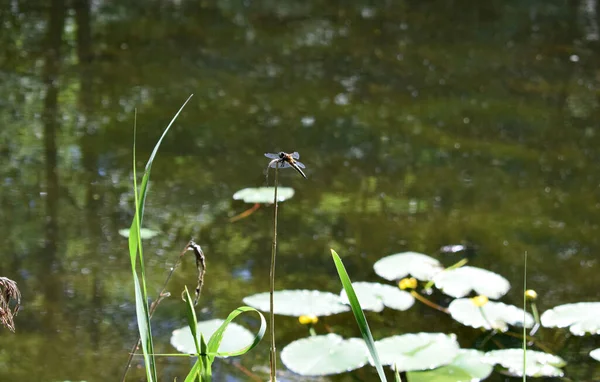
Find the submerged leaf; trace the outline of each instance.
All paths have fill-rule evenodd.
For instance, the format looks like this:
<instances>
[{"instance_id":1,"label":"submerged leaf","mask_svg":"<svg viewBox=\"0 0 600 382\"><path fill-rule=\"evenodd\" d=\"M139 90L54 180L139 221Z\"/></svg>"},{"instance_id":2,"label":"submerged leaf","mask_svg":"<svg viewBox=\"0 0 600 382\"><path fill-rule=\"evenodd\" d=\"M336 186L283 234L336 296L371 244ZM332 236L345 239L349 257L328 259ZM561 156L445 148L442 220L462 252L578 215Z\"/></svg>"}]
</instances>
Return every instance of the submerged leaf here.
<instances>
[{"instance_id":1,"label":"submerged leaf","mask_svg":"<svg viewBox=\"0 0 600 382\"><path fill-rule=\"evenodd\" d=\"M527 376L534 377L540 377L544 376L551 377L562 377L564 374L561 368L567 364L563 359L555 355L527 349L525 357L525 372ZM498 364L507 369L510 374L516 376L523 376L523 349L503 349L487 352L483 360L491 365Z\"/></svg>"},{"instance_id":2,"label":"submerged leaf","mask_svg":"<svg viewBox=\"0 0 600 382\"><path fill-rule=\"evenodd\" d=\"M561 305L544 312L541 316L541 324L545 327L556 327L560 328L569 327L570 331L575 335L581 336L587 333L596 334L600 334L600 302L584 302Z\"/></svg>"},{"instance_id":3,"label":"submerged leaf","mask_svg":"<svg viewBox=\"0 0 600 382\"><path fill-rule=\"evenodd\" d=\"M384 365L390 365L393 369L395 364L399 371L416 371L433 369L451 363L454 358L458 355L459 347L454 334L449 335L442 333L422 333L400 335L389 337L375 342L378 352L381 356L381 360Z\"/></svg>"},{"instance_id":4,"label":"submerged leaf","mask_svg":"<svg viewBox=\"0 0 600 382\"><path fill-rule=\"evenodd\" d=\"M409 309L414 303L414 297L409 293L392 286L378 283L362 282L353 282L352 284L359 300L363 310L370 310L378 312L382 311L385 306L394 309L403 311ZM341 290L340 296L343 302L348 304L348 300L346 295L345 290Z\"/></svg>"},{"instance_id":5,"label":"submerged leaf","mask_svg":"<svg viewBox=\"0 0 600 382\"><path fill-rule=\"evenodd\" d=\"M484 353L480 351L472 349L460 349L458 356L454 358L450 364L432 370L424 371L407 372L409 382L477 382L486 378L492 373L493 366L483 361Z\"/></svg>"},{"instance_id":6,"label":"submerged leaf","mask_svg":"<svg viewBox=\"0 0 600 382\"><path fill-rule=\"evenodd\" d=\"M257 188L245 188L236 192L233 196L233 200L242 200L246 203L272 204L274 200L274 187L261 187ZM287 187L278 187L277 194L278 202L282 202L291 198L295 192L293 188Z\"/></svg>"},{"instance_id":7,"label":"submerged leaf","mask_svg":"<svg viewBox=\"0 0 600 382\"><path fill-rule=\"evenodd\" d=\"M349 307L343 303L340 297L331 293L314 290L284 290L274 292L274 313L276 314L299 317L303 315L312 315L320 317L327 316L343 312L350 311ZM270 296L268 292L247 296L243 300L244 303L257 309L263 311L270 311Z\"/></svg>"},{"instance_id":8,"label":"submerged leaf","mask_svg":"<svg viewBox=\"0 0 600 382\"><path fill-rule=\"evenodd\" d=\"M378 260L374 265L375 272L381 277L390 281L399 280L409 275L409 274L418 279L423 281L427 281L444 269L439 261L431 257L424 254L413 252L404 252L391 255Z\"/></svg>"},{"instance_id":9,"label":"submerged leaf","mask_svg":"<svg viewBox=\"0 0 600 382\"><path fill-rule=\"evenodd\" d=\"M238 350L252 344L255 336L248 330L241 325L231 322L227 327L221 343L219 347L219 352L230 352ZM196 350L193 337L189 325L181 328L174 330L171 337L171 343L180 353L195 354ZM220 319L211 319L213 320L202 321L198 322L198 342L200 339L200 332L206 338L210 338L225 320Z\"/></svg>"},{"instance_id":10,"label":"submerged leaf","mask_svg":"<svg viewBox=\"0 0 600 382\"><path fill-rule=\"evenodd\" d=\"M319 376L343 373L359 368L366 364L368 360L368 352L363 340L358 338L343 339L341 336L332 333L327 335L313 336L294 341L285 347L281 354L281 358L286 367L296 373L306 376Z\"/></svg>"},{"instance_id":11,"label":"submerged leaf","mask_svg":"<svg viewBox=\"0 0 600 382\"><path fill-rule=\"evenodd\" d=\"M453 297L460 298L466 296L473 290L479 295L483 295L493 299L498 299L507 293L510 288L510 283L503 277L493 272L483 269L470 266L466 266L455 269L446 270L436 275L433 279L437 288L441 290L446 294Z\"/></svg>"},{"instance_id":12,"label":"submerged leaf","mask_svg":"<svg viewBox=\"0 0 600 382\"><path fill-rule=\"evenodd\" d=\"M495 329L503 331L507 330L509 325L523 326L524 311L516 306L508 305L498 302L488 302L479 308L471 299L465 298L461 299L457 299L451 302L448 309L453 319L465 325L477 328L483 328L489 330ZM534 322L533 316L529 313L525 313L525 325L528 329L533 326Z\"/></svg>"}]
</instances>

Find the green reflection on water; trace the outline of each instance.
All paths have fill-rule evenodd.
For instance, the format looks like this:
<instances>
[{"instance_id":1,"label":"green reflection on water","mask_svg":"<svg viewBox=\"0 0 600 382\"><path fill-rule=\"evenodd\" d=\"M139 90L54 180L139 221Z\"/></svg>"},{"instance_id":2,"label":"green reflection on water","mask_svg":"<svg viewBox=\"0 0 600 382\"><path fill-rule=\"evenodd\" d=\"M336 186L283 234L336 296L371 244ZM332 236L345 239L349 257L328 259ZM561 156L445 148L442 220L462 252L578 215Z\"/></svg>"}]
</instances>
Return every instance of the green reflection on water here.
<instances>
[{"instance_id":1,"label":"green reflection on water","mask_svg":"<svg viewBox=\"0 0 600 382\"><path fill-rule=\"evenodd\" d=\"M408 250L434 254L440 246L467 240L477 245L478 253L471 264L505 275L514 284L506 302L518 304L522 261L524 250L529 252L530 285L546 293L539 307L597 299L598 205L597 72L598 51L586 38L593 31L577 2L518 3L488 2L467 6L391 1L382 6L353 0L340 4L317 2L154 2L141 6L113 3L71 5L55 0L49 8L30 8L20 1L0 15L0 176L1 274L16 280L23 294L23 310L16 320L17 336L5 335L0 380L107 380L119 375L136 332L125 242L117 233L132 217L130 158L134 107L138 109L139 145L146 155L187 94L196 95L167 138L154 168L145 222L164 233L148 241L150 283L158 288L179 249L193 236L207 251L208 270L203 301L205 318L222 316L238 305L245 295L267 291L270 211L266 208L233 225L227 221L240 207L232 208L231 194L240 188L264 186L264 151L300 151L310 182L300 182L293 173L282 174L282 183L297 190L294 198L281 207L278 287L340 290L327 248L335 246L355 280L378 281L371 266L381 256ZM404 332L423 330L435 321L437 331L457 331L461 339L474 335L441 316L423 318L420 310L372 318L374 327L388 325ZM157 338L167 350L170 331L182 324L184 315L174 297L156 315ZM194 265L186 262L170 288L175 296L193 277ZM301 335L294 322L283 319L279 340L282 346ZM179 362L163 360L164 380L181 376L186 367ZM267 364L267 347L244 359L245 365ZM594 366L586 363L571 372L571 378L585 379ZM589 344L568 344L572 355ZM333 324L352 334L344 318ZM242 379L237 369L226 370Z\"/></svg>"}]
</instances>

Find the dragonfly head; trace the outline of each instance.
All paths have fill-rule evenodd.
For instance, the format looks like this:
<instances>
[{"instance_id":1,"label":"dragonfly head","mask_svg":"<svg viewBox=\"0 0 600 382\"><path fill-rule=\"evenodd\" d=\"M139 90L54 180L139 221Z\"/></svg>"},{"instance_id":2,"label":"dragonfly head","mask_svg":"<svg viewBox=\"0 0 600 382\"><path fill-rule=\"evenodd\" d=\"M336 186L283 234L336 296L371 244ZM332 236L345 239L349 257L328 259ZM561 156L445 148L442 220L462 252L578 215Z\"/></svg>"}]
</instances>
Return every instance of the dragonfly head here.
<instances>
[{"instance_id":1,"label":"dragonfly head","mask_svg":"<svg viewBox=\"0 0 600 382\"><path fill-rule=\"evenodd\" d=\"M284 152L279 152L279 157L283 159L285 156L286 158L286 153Z\"/></svg>"}]
</instances>

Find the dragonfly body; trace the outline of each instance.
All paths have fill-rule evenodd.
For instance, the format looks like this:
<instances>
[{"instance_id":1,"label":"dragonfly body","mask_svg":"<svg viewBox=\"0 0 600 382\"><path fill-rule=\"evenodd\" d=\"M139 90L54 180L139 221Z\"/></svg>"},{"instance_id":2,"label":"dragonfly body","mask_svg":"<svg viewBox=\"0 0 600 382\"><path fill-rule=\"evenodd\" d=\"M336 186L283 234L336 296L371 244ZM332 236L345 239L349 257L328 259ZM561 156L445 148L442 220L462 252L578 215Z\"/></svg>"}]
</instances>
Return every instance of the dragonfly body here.
<instances>
[{"instance_id":1,"label":"dragonfly body","mask_svg":"<svg viewBox=\"0 0 600 382\"><path fill-rule=\"evenodd\" d=\"M307 178L305 174L301 169L306 167L303 163L298 161L300 156L298 152L294 152L290 154L283 152L277 153L264 153L265 157L272 159L268 167L274 168L276 167L283 168L292 167L301 175L306 179Z\"/></svg>"}]
</instances>

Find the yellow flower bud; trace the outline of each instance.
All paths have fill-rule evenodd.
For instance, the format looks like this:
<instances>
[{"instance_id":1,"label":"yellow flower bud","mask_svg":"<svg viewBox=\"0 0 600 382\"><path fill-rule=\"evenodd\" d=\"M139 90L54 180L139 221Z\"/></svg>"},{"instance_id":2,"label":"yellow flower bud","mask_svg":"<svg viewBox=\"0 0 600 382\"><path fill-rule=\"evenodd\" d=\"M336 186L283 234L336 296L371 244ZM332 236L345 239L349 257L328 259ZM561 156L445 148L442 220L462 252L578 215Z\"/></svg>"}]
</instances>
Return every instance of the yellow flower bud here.
<instances>
[{"instance_id":1,"label":"yellow flower bud","mask_svg":"<svg viewBox=\"0 0 600 382\"><path fill-rule=\"evenodd\" d=\"M536 300L538 295L537 296L537 292L534 290L530 289L525 291L525 297L529 300Z\"/></svg>"},{"instance_id":2,"label":"yellow flower bud","mask_svg":"<svg viewBox=\"0 0 600 382\"><path fill-rule=\"evenodd\" d=\"M399 288L403 290L410 289L415 289L417 286L417 281L416 279L411 277L412 278L405 278L399 281L398 286Z\"/></svg>"},{"instance_id":3,"label":"yellow flower bud","mask_svg":"<svg viewBox=\"0 0 600 382\"><path fill-rule=\"evenodd\" d=\"M481 295L479 295L472 298L471 299L472 303L478 307L482 307L486 304L487 304L489 300L488 297Z\"/></svg>"},{"instance_id":4,"label":"yellow flower bud","mask_svg":"<svg viewBox=\"0 0 600 382\"><path fill-rule=\"evenodd\" d=\"M298 318L299 321L301 325L316 324L318 321L318 317L314 315L310 314L312 315L303 315Z\"/></svg>"}]
</instances>

